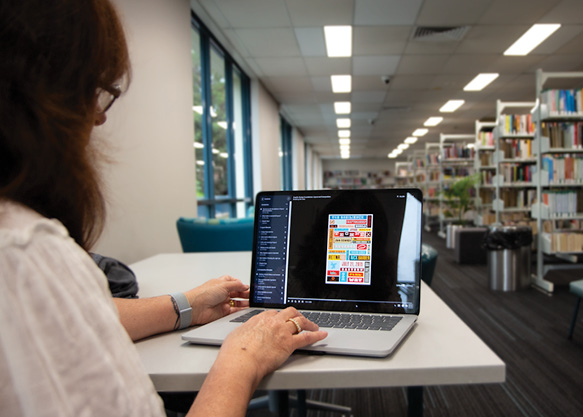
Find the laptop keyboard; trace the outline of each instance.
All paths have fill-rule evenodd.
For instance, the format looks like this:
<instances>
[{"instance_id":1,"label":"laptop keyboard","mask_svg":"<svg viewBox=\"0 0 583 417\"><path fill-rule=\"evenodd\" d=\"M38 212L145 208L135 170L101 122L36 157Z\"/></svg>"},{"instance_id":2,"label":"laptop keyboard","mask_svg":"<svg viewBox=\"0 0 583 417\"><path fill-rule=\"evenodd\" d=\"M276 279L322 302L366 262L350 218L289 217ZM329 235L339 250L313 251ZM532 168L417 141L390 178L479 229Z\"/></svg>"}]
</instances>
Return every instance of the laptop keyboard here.
<instances>
[{"instance_id":1,"label":"laptop keyboard","mask_svg":"<svg viewBox=\"0 0 583 417\"><path fill-rule=\"evenodd\" d=\"M372 330L389 331L393 329L396 324L400 321L402 317L396 316L363 314L355 313L312 312L303 312L304 316L315 323L322 328L336 328L355 329ZM232 322L245 322L255 315L259 314L264 311L255 309L230 321Z\"/></svg>"}]
</instances>

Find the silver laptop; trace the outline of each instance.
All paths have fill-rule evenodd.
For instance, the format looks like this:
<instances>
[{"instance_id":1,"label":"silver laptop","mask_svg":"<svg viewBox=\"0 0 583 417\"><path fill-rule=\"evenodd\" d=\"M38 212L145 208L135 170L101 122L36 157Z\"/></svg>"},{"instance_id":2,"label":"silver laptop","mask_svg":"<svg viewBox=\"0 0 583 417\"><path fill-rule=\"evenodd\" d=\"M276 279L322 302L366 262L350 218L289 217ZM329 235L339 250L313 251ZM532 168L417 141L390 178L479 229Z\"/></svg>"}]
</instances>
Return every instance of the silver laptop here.
<instances>
[{"instance_id":1,"label":"silver laptop","mask_svg":"<svg viewBox=\"0 0 583 417\"><path fill-rule=\"evenodd\" d=\"M249 317L266 309L282 309L288 306L294 306L328 333L328 337L301 350L322 353L377 357L390 355L415 325L420 308L421 246L422 218L422 192L418 189L370 189L364 190L280 191L258 193L256 200L249 308L184 333L183 339L195 344L220 345L226 336Z\"/></svg>"}]
</instances>

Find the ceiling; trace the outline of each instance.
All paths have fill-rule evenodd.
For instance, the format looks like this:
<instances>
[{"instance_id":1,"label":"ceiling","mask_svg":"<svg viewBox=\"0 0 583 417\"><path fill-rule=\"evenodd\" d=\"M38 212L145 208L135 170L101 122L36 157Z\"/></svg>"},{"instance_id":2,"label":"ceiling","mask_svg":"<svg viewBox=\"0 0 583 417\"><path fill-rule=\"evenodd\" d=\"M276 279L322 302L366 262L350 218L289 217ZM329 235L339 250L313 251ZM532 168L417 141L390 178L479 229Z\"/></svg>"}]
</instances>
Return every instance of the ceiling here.
<instances>
[{"instance_id":1,"label":"ceiling","mask_svg":"<svg viewBox=\"0 0 583 417\"><path fill-rule=\"evenodd\" d=\"M439 133L454 134L474 133L476 120L495 120L496 101L535 101L535 71L540 68L546 71L583 71L583 0L190 0L193 9L252 79L258 79L280 105L280 111L322 158L340 158L336 120L333 105L336 100L352 102L351 124L351 158L383 158L431 116L443 116L444 120L399 157L402 161L416 149L424 149L425 142L439 142ZM562 27L526 57L503 57L503 52L534 23L561 23ZM330 58L326 56L323 25L353 25L353 56L349 58ZM461 37L417 39L413 35L419 26L438 27L468 27ZM496 72L501 75L481 92L465 92L462 88L479 73ZM352 93L332 94L330 75L352 74ZM466 103L454 113L439 113L439 108L449 99L463 99ZM387 85L382 77L391 77Z\"/></svg>"}]
</instances>

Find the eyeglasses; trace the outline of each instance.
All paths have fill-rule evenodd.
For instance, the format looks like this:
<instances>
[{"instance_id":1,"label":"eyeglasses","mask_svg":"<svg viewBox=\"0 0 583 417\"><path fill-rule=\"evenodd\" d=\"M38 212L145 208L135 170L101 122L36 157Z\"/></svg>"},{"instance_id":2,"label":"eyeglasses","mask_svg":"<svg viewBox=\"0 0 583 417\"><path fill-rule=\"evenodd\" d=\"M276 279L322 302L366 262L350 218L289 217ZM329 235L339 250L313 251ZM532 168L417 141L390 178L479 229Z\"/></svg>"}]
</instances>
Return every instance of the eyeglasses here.
<instances>
[{"instance_id":1,"label":"eyeglasses","mask_svg":"<svg viewBox=\"0 0 583 417\"><path fill-rule=\"evenodd\" d=\"M99 88L97 94L97 100L98 112L102 114L108 111L111 107L115 101L121 94L121 88L119 84L115 84L111 86L104 88Z\"/></svg>"}]
</instances>

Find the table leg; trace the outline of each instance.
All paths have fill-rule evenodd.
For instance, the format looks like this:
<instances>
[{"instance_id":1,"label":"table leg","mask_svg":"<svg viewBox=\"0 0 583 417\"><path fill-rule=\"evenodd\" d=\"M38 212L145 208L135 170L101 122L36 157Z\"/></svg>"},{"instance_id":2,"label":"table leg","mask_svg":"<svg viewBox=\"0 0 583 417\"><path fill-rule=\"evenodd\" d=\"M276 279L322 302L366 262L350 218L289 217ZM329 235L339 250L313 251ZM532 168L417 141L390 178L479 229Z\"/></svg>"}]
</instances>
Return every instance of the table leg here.
<instances>
[{"instance_id":1,"label":"table leg","mask_svg":"<svg viewBox=\"0 0 583 417\"><path fill-rule=\"evenodd\" d=\"M423 386L407 386L408 410L408 417L423 417Z\"/></svg>"},{"instance_id":2,"label":"table leg","mask_svg":"<svg viewBox=\"0 0 583 417\"><path fill-rule=\"evenodd\" d=\"M279 417L289 417L289 391L285 390L269 391L269 410L274 413Z\"/></svg>"}]
</instances>

